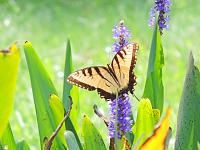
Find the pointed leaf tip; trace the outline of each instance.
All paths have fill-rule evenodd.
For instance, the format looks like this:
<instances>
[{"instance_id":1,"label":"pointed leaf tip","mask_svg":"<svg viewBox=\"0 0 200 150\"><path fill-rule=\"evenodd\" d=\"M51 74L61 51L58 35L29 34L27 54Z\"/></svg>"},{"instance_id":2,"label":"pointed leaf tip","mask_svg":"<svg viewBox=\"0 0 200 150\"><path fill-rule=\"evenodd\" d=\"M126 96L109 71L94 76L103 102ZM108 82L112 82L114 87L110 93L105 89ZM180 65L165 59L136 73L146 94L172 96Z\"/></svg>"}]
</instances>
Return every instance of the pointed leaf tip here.
<instances>
[{"instance_id":1,"label":"pointed leaf tip","mask_svg":"<svg viewBox=\"0 0 200 150\"><path fill-rule=\"evenodd\" d=\"M192 51L190 51L189 61L190 63L188 64L194 64L194 59Z\"/></svg>"},{"instance_id":2,"label":"pointed leaf tip","mask_svg":"<svg viewBox=\"0 0 200 150\"><path fill-rule=\"evenodd\" d=\"M32 43L29 41L25 41L24 43L24 47L32 47Z\"/></svg>"},{"instance_id":3,"label":"pointed leaf tip","mask_svg":"<svg viewBox=\"0 0 200 150\"><path fill-rule=\"evenodd\" d=\"M102 138L99 132L92 122L90 120L88 116L84 115L82 127L82 130L85 143L85 146L87 150L92 150L97 148L97 146L99 150L106 150L106 147Z\"/></svg>"}]
</instances>

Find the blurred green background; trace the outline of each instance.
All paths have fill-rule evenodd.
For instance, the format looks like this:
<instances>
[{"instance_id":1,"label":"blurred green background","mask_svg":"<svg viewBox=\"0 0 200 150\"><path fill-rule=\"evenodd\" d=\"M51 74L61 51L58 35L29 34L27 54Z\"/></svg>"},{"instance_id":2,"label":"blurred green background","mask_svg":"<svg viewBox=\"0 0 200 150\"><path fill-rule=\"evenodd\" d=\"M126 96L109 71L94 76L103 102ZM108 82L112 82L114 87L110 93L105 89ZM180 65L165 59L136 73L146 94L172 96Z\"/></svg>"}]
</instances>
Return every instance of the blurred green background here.
<instances>
[{"instance_id":1,"label":"blurred green background","mask_svg":"<svg viewBox=\"0 0 200 150\"><path fill-rule=\"evenodd\" d=\"M60 0L42 1L36 0L32 1L20 0L0 0L0 48L8 47L13 42L17 40L21 48L21 53L22 59L17 84L14 111L11 118L11 124L16 140L26 139L29 144L31 144L31 149L39 149L39 138L35 111L28 71L23 51L23 42L26 40L32 41L33 45L46 67L61 97L62 94L66 41L70 37L73 54L73 61L74 69L76 69L92 65L105 64L109 63L112 58L112 45L114 41L112 38L112 29L119 21L123 19L133 35L130 41L137 42L140 47L137 64L135 70L137 77L137 84L135 92L137 97L141 97L144 89L148 61L148 57L151 44L151 39L153 30L148 26L149 11L153 4L153 0L123 0L125 1L105 0L82 0L68 1ZM172 0L170 28L169 31L165 31L162 39L165 56L165 64L163 72L163 79L165 90L165 110L169 105L173 108L173 113L171 117L171 124L174 134L176 130L176 122L178 107L188 60L189 51L193 51L197 66L200 66L200 52L199 48L200 36L200 0L190 0ZM80 104L80 113L79 118L80 126L84 114L88 115L99 129L107 144L107 130L102 121L97 118L93 112L93 105L97 104L107 117L108 115L108 104L101 99L96 92L89 92L81 89L79 90ZM134 115L136 115L137 101L132 101ZM173 144L174 136L170 143Z\"/></svg>"}]
</instances>

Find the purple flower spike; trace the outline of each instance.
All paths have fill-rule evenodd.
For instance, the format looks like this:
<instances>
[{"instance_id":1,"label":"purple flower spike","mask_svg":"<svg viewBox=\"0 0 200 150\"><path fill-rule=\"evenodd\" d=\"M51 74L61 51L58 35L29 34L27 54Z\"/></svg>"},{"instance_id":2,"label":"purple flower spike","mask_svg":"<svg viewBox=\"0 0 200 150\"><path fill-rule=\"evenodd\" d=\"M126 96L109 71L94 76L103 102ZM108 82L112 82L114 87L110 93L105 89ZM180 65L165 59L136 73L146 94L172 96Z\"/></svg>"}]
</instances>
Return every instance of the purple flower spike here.
<instances>
[{"instance_id":1,"label":"purple flower spike","mask_svg":"<svg viewBox=\"0 0 200 150\"><path fill-rule=\"evenodd\" d=\"M128 42L127 38L130 38L131 37L131 33L130 32L124 24L124 22L122 21L120 21L119 25L115 26L112 31L113 33L113 38L119 40L119 42L114 43L113 46L114 52L118 52L121 48L128 44Z\"/></svg>"},{"instance_id":2,"label":"purple flower spike","mask_svg":"<svg viewBox=\"0 0 200 150\"><path fill-rule=\"evenodd\" d=\"M161 35L163 30L164 29L168 29L169 27L168 23L170 19L169 14L170 10L171 2L170 0L155 0L154 6L150 11L150 13L149 26L154 26L156 14L157 11L158 13L158 24Z\"/></svg>"},{"instance_id":3,"label":"purple flower spike","mask_svg":"<svg viewBox=\"0 0 200 150\"><path fill-rule=\"evenodd\" d=\"M123 135L127 132L131 132L131 129L133 122L130 117L131 117L132 114L130 101L128 96L129 95L125 93L120 95L119 95L118 99L113 99L115 100L110 101L109 106L110 114L110 118L108 127L109 131L109 136L110 138L114 138L116 133L119 139L121 139L122 135ZM122 21L120 21L119 25L115 26L112 31L113 31L113 38L119 40L113 44L113 48L115 53L116 53L129 43L127 39L131 37L131 33L130 32L124 24L124 22ZM116 129L115 124L117 124L117 128Z\"/></svg>"},{"instance_id":4,"label":"purple flower spike","mask_svg":"<svg viewBox=\"0 0 200 150\"><path fill-rule=\"evenodd\" d=\"M118 102L116 104L116 99L110 102L109 106L110 110L110 120L108 128L109 130L109 134L110 138L114 138L115 134L115 127L116 117L117 119L117 130L118 128L117 134L119 139L127 132L131 132L131 129L133 122L130 117L132 113L131 106L129 98L127 94L123 94L118 98ZM117 113L117 118L116 115L116 108L118 108ZM117 105L118 103L118 107Z\"/></svg>"}]
</instances>

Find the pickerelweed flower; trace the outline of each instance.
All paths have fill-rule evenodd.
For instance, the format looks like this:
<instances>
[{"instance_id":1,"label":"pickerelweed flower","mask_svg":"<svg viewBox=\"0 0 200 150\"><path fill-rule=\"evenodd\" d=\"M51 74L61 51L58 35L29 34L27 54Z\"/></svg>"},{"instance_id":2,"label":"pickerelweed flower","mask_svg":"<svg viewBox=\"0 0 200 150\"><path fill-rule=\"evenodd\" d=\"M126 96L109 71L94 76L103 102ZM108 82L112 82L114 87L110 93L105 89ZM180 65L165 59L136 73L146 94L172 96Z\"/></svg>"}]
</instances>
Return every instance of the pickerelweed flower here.
<instances>
[{"instance_id":1,"label":"pickerelweed flower","mask_svg":"<svg viewBox=\"0 0 200 150\"><path fill-rule=\"evenodd\" d=\"M130 38L131 37L131 33L130 32L124 24L123 20L122 22L121 20L118 26L117 24L113 29L112 31L113 33L113 38L118 40L120 41L115 42L113 45L114 52L118 52L121 48L128 44L128 42L127 38Z\"/></svg>"},{"instance_id":2,"label":"pickerelweed flower","mask_svg":"<svg viewBox=\"0 0 200 150\"><path fill-rule=\"evenodd\" d=\"M118 99L116 99L112 101L111 100L109 104L110 114L110 119L108 127L109 131L109 134L110 138L114 138L116 132L119 140L126 132L131 132L131 129L133 122L130 117L131 117L132 113L130 100L128 94L123 94L118 96ZM118 42L114 43L113 48L114 46L114 52L118 52L121 48L128 44L128 40L125 38L129 38L131 35L129 30L124 26L124 22L122 20L119 25L114 27L113 32L113 38L119 40ZM115 124L117 120L117 131L116 131Z\"/></svg>"},{"instance_id":3,"label":"pickerelweed flower","mask_svg":"<svg viewBox=\"0 0 200 150\"><path fill-rule=\"evenodd\" d=\"M118 101L116 101L117 99L114 100L109 103L110 111L110 119L108 129L109 127L109 134L110 138L114 138L115 134L115 127L116 117L117 119L117 130L118 128L117 134L119 139L127 132L131 132L131 129L133 121L132 121L130 117L132 113L131 108L130 100L128 94L124 94L119 96ZM116 115L116 109L117 111L117 118Z\"/></svg>"},{"instance_id":4,"label":"pickerelweed flower","mask_svg":"<svg viewBox=\"0 0 200 150\"><path fill-rule=\"evenodd\" d=\"M163 30L164 29L168 29L169 27L168 23L170 19L169 14L170 10L171 2L170 0L155 0L154 6L155 7L151 8L150 13L149 26L154 26L154 25L156 18L156 12L158 12L158 24L161 35Z\"/></svg>"}]
</instances>

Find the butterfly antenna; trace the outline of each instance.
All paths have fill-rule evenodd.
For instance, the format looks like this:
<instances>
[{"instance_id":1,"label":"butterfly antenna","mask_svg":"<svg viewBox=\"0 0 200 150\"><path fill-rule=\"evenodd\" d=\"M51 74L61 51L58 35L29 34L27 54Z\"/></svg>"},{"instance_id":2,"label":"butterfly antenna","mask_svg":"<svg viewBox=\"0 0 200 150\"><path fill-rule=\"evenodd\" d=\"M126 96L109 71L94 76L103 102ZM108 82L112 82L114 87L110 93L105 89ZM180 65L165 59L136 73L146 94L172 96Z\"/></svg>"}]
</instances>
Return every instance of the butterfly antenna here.
<instances>
[{"instance_id":1,"label":"butterfly antenna","mask_svg":"<svg viewBox=\"0 0 200 150\"><path fill-rule=\"evenodd\" d=\"M141 100L134 94L134 97L139 101Z\"/></svg>"}]
</instances>

